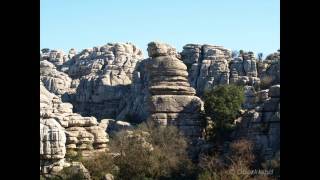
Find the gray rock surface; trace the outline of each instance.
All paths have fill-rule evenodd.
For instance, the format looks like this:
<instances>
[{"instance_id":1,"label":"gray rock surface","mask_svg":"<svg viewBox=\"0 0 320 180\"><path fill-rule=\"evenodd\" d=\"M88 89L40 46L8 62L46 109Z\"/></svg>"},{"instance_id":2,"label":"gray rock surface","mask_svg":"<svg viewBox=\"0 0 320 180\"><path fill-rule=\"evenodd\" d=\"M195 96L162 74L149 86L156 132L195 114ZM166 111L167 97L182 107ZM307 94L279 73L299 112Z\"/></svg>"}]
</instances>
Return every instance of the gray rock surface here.
<instances>
[{"instance_id":1,"label":"gray rock surface","mask_svg":"<svg viewBox=\"0 0 320 180\"><path fill-rule=\"evenodd\" d=\"M183 62L187 65L188 69L188 74L189 74L188 78L191 85L193 87L197 90L197 95L201 96L206 89L210 89L217 85L222 84L229 84L229 66L228 64L231 59L231 51L224 48L220 46L206 45L190 44L186 44L183 48L181 55Z\"/></svg>"},{"instance_id":2,"label":"gray rock surface","mask_svg":"<svg viewBox=\"0 0 320 180\"><path fill-rule=\"evenodd\" d=\"M66 74L57 70L56 66L50 62L46 60L42 60L44 61L40 61L40 79L43 83L46 88L51 92L57 95L62 95L71 91L72 87L71 88L72 79Z\"/></svg>"},{"instance_id":3,"label":"gray rock surface","mask_svg":"<svg viewBox=\"0 0 320 180\"><path fill-rule=\"evenodd\" d=\"M193 138L199 138L202 134L201 124L199 121L200 111L203 110L203 103L199 97L194 96L196 92L194 88L192 88L188 82L188 74L186 65L180 60L169 54L162 53L154 55L153 51L160 52L166 51L160 48L164 47L152 42L148 44L149 55L153 55L146 63L145 69L149 80L148 88L150 95L148 98L148 109L150 114L148 118L162 125L174 124L187 136Z\"/></svg>"},{"instance_id":4,"label":"gray rock surface","mask_svg":"<svg viewBox=\"0 0 320 180\"><path fill-rule=\"evenodd\" d=\"M40 82L40 168L42 173L47 173L56 172L62 170L65 165L64 161L64 157L66 153L66 150L92 150L99 149L103 150L107 149L108 135L106 132L107 127L104 122L100 123L97 122L96 118L92 117L83 117L78 114L72 112L72 104L62 102L61 98L50 92L44 87L42 82Z\"/></svg>"},{"instance_id":5,"label":"gray rock surface","mask_svg":"<svg viewBox=\"0 0 320 180\"><path fill-rule=\"evenodd\" d=\"M234 58L230 63L230 83L232 83L244 85L257 86L260 84L260 80L258 77L257 66L257 62L255 57L253 53L251 52L243 52L245 53L239 55L239 57Z\"/></svg>"},{"instance_id":6,"label":"gray rock surface","mask_svg":"<svg viewBox=\"0 0 320 180\"><path fill-rule=\"evenodd\" d=\"M52 63L56 66L59 67L65 62L69 60L68 55L65 55L63 51L59 50L53 50L47 49L40 52L40 61L45 60L46 60Z\"/></svg>"},{"instance_id":7,"label":"gray rock surface","mask_svg":"<svg viewBox=\"0 0 320 180\"><path fill-rule=\"evenodd\" d=\"M280 52L276 52L267 56L265 60L261 62L258 63L258 73L261 80L262 85L261 83L262 88L267 88L273 85L281 83L280 82Z\"/></svg>"},{"instance_id":8,"label":"gray rock surface","mask_svg":"<svg viewBox=\"0 0 320 180\"><path fill-rule=\"evenodd\" d=\"M259 147L263 149L266 156L278 148L280 113L280 52L271 54L263 61L257 61L252 52L245 52L237 57L231 59L231 51L220 46L193 44L184 45L182 53L178 53L176 49L167 44L158 42L152 42L148 44L148 58L143 60L142 51L132 44L128 43L110 43L103 46L86 49L78 53L72 48L67 55L60 51L47 49L40 52L40 86L41 92L40 101L41 141L48 144L40 148L43 158L43 171L57 171L65 166L63 149L74 150L82 150L88 154L95 151L107 149L108 133L124 130L130 130L132 124L151 119L163 125L172 124L176 126L189 137L198 138L202 136L202 132L200 112L203 108L203 103L200 98L206 89L211 89L218 85L232 83L245 85L245 114L236 121L240 124L237 133L241 137L249 137L254 140ZM59 139L54 138L49 141L43 139L51 133L59 134ZM65 135L65 147L63 147L62 131ZM53 162L53 157L57 157Z\"/></svg>"},{"instance_id":9,"label":"gray rock surface","mask_svg":"<svg viewBox=\"0 0 320 180\"><path fill-rule=\"evenodd\" d=\"M261 104L253 109L247 110L241 118L240 123L239 121L238 127L234 134L234 138L242 138L244 137L248 139L254 141L256 149L261 151L262 155L265 159L269 159L273 157L280 149L280 85L276 85L271 87L270 86L268 98L263 100Z\"/></svg>"},{"instance_id":10,"label":"gray rock surface","mask_svg":"<svg viewBox=\"0 0 320 180\"><path fill-rule=\"evenodd\" d=\"M91 49L86 49L72 57L72 59L65 64L65 72L73 79L73 83L76 88L66 99L73 104L75 112L88 116L94 116L99 119L106 118L115 118L120 110L119 105L122 98L128 93L132 79L132 73L136 65L142 58L142 51L135 46L129 43L124 44L118 43L112 44L110 43L100 47L95 47Z\"/></svg>"}]
</instances>

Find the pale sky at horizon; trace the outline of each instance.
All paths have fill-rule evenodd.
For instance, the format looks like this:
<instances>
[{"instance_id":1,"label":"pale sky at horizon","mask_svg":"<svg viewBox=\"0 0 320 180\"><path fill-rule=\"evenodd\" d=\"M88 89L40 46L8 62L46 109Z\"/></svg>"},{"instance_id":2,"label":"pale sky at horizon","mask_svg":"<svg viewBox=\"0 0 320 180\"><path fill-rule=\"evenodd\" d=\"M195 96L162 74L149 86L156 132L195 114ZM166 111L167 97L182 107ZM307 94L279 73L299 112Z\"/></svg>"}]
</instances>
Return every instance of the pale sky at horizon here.
<instances>
[{"instance_id":1,"label":"pale sky at horizon","mask_svg":"<svg viewBox=\"0 0 320 180\"><path fill-rule=\"evenodd\" d=\"M167 43L171 45L180 51L185 44L191 43L220 45L232 50L238 50L253 51L254 53L263 52L264 56L273 52L280 48L280 0L219 0L140 0L131 1L119 0L40 0L40 48L60 49L66 52L71 48L76 48L78 52L86 48L91 48L95 46L101 46L111 42L131 42L144 51L144 56L147 56L146 51L148 43L152 41L159 41Z\"/></svg>"}]
</instances>

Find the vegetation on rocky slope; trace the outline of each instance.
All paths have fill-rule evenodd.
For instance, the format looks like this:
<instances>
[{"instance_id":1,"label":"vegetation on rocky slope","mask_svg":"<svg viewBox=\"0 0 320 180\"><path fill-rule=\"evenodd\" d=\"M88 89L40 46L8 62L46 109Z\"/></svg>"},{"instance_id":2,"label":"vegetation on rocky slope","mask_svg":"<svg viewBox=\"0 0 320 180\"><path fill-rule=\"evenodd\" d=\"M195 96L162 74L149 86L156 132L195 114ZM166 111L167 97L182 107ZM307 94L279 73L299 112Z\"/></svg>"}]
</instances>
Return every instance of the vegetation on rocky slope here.
<instances>
[{"instance_id":1,"label":"vegetation on rocky slope","mask_svg":"<svg viewBox=\"0 0 320 180\"><path fill-rule=\"evenodd\" d=\"M222 85L216 87L213 89L205 92L204 99L204 106L206 115L210 117L213 122L213 127L209 133L210 135L209 139L212 141L223 142L225 138L228 138L228 134L233 130L235 125L233 121L234 121L239 114L239 110L241 109L241 106L244 101L244 91L241 86L231 85Z\"/></svg>"}]
</instances>

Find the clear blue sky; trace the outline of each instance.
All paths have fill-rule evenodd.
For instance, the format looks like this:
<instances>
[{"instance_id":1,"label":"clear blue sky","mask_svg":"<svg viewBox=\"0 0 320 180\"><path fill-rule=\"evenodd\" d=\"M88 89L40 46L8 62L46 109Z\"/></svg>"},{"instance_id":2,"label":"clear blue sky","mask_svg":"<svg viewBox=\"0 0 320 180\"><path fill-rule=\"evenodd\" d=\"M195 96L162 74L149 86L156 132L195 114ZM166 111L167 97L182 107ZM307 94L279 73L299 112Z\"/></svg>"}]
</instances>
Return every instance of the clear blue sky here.
<instances>
[{"instance_id":1,"label":"clear blue sky","mask_svg":"<svg viewBox=\"0 0 320 180\"><path fill-rule=\"evenodd\" d=\"M221 45L232 50L251 50L255 52L262 52L266 55L275 51L280 47L280 0L41 0L40 19L40 48L60 49L67 51L71 48L75 48L79 51L85 48L90 48L94 46L100 46L110 42L132 42L144 51L144 56L149 41L159 41L168 43L175 47L181 51L184 44L192 43Z\"/></svg>"}]
</instances>

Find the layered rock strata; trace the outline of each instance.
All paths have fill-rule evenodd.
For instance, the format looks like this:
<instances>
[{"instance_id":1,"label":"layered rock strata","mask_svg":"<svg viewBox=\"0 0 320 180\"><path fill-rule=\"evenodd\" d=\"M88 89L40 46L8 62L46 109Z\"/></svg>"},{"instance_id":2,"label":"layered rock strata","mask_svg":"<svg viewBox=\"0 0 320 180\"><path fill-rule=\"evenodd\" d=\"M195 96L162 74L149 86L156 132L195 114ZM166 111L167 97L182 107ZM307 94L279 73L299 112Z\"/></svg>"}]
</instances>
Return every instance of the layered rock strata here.
<instances>
[{"instance_id":1,"label":"layered rock strata","mask_svg":"<svg viewBox=\"0 0 320 180\"><path fill-rule=\"evenodd\" d=\"M83 117L80 115L72 112L72 104L68 103L63 103L59 97L49 92L40 82L40 168L43 173L48 173L61 170L65 164L64 159L67 150L107 150L108 134L106 133L107 125L102 122L98 123L95 117Z\"/></svg>"},{"instance_id":2,"label":"layered rock strata","mask_svg":"<svg viewBox=\"0 0 320 180\"><path fill-rule=\"evenodd\" d=\"M166 125L170 124L175 125L187 136L193 138L201 137L202 133L200 118L200 112L203 108L203 103L200 98L195 96L195 89L191 87L188 81L188 74L186 65L180 60L170 54L169 52L165 53L165 49L171 49L170 45L154 42L148 43L148 53L150 57L145 66L149 81L148 88L150 95L148 99L148 109L150 114L149 119L157 122L162 125Z\"/></svg>"}]
</instances>

